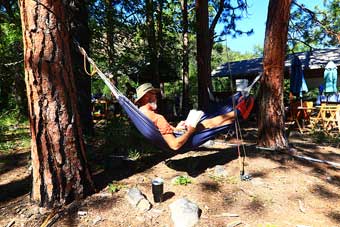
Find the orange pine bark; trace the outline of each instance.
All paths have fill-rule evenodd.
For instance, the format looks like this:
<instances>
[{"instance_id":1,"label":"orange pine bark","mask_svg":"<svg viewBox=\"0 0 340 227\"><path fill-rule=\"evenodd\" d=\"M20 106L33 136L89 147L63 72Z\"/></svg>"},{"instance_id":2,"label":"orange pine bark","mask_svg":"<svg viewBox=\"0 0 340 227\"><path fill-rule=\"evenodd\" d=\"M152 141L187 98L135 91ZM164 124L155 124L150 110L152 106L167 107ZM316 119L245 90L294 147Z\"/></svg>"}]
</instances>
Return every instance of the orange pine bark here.
<instances>
[{"instance_id":1,"label":"orange pine bark","mask_svg":"<svg viewBox=\"0 0 340 227\"><path fill-rule=\"evenodd\" d=\"M85 149L76 102L76 92L69 46L70 41L67 29L65 25L65 11L61 0L50 1L44 0L39 1L25 0L19 0L22 24L24 52L25 76L29 109L30 128L32 139L31 152L33 169L32 174L33 179L31 199L45 207L52 207L65 204L75 199L80 199L95 189L88 166L85 153Z\"/></svg>"},{"instance_id":2,"label":"orange pine bark","mask_svg":"<svg viewBox=\"0 0 340 227\"><path fill-rule=\"evenodd\" d=\"M290 13L291 0L270 0L268 10L265 38L263 66L264 70L264 74L261 79L260 100L258 124L258 140L259 145L276 149L286 148L288 145L285 134L284 119L285 114L284 110L283 97L284 64L286 52L286 48L288 29L288 25Z\"/></svg>"}]
</instances>

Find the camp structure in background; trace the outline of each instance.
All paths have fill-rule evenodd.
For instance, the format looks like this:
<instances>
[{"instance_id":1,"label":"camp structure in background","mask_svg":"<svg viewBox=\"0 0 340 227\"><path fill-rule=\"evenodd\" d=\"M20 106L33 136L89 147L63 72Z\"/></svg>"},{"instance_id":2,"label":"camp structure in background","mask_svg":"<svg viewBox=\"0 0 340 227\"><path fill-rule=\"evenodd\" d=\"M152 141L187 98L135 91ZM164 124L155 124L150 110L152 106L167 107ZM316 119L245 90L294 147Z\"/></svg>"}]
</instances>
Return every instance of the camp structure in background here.
<instances>
[{"instance_id":1,"label":"camp structure in background","mask_svg":"<svg viewBox=\"0 0 340 227\"><path fill-rule=\"evenodd\" d=\"M303 70L306 84L309 89L316 88L324 84L324 72L327 64L332 61L336 67L340 65L340 48L335 49L321 49L305 52L301 52L287 55L285 63L285 78L290 78L290 70L293 58L298 57L301 62L301 66ZM217 68L212 72L212 77L227 77L231 74L233 79L244 79L253 80L257 75L263 71L263 58L254 58L254 59L231 62L230 63L226 62ZM339 82L338 80L336 86L339 87ZM229 70L228 65L230 65L230 73Z\"/></svg>"}]
</instances>

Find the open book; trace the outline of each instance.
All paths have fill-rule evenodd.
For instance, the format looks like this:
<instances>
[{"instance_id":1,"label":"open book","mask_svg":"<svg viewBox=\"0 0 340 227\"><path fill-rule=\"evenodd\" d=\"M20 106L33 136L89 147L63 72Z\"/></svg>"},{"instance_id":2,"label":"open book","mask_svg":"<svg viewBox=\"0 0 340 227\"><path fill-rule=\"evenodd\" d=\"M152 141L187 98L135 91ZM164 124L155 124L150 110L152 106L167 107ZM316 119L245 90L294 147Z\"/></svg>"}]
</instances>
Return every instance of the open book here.
<instances>
[{"instance_id":1,"label":"open book","mask_svg":"<svg viewBox=\"0 0 340 227\"><path fill-rule=\"evenodd\" d=\"M203 111L198 110L194 109L191 109L185 121L185 124L195 128L203 115L204 114Z\"/></svg>"}]
</instances>

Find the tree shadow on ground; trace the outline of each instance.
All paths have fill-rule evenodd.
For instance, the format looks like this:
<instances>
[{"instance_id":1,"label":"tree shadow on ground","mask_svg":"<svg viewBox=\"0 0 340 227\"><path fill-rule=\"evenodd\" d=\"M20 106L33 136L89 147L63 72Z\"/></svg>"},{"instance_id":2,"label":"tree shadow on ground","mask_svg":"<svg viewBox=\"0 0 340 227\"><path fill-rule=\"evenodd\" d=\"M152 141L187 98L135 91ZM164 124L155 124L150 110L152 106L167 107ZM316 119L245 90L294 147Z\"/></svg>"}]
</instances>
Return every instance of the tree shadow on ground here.
<instances>
[{"instance_id":1,"label":"tree shadow on ground","mask_svg":"<svg viewBox=\"0 0 340 227\"><path fill-rule=\"evenodd\" d=\"M221 149L218 151L219 149L213 149L213 150L218 152L211 154L193 157L186 157L181 159L175 160L169 160L165 163L168 167L177 171L182 171L187 172L189 176L195 177L199 175L205 171L206 169L211 168L217 165L223 165L235 159L237 159L238 155L237 151L232 148L228 148L230 149Z\"/></svg>"},{"instance_id":2,"label":"tree shadow on ground","mask_svg":"<svg viewBox=\"0 0 340 227\"><path fill-rule=\"evenodd\" d=\"M28 165L30 154L28 151L27 152L21 153L13 153L0 155L0 175L5 173L13 169L27 165Z\"/></svg>"},{"instance_id":3,"label":"tree shadow on ground","mask_svg":"<svg viewBox=\"0 0 340 227\"><path fill-rule=\"evenodd\" d=\"M2 203L18 197L23 195L29 193L31 186L31 180L32 182L31 176L29 176L25 178L17 181L13 181L7 184L1 185L0 186L0 192L1 190L0 197L0 203Z\"/></svg>"},{"instance_id":4,"label":"tree shadow on ground","mask_svg":"<svg viewBox=\"0 0 340 227\"><path fill-rule=\"evenodd\" d=\"M261 150L261 151L252 150L252 151L248 153L248 157L253 158L259 157L263 157L271 160L280 164L280 168L285 171L288 169L296 169L305 172L305 174L316 177L324 183L315 183L309 186L310 192L315 196L326 202L330 200L335 201L340 201L340 192L331 188L340 186L340 178L337 173L338 169L330 165L310 161L294 157L287 153L268 151ZM326 154L316 148L313 155L319 159L328 160L326 159L330 157L328 152ZM326 216L331 219L338 221L339 217L339 213L333 213ZM309 156L309 153L304 152L304 150L298 149L298 154L301 155ZM333 153L331 157L336 157L335 161L338 160L337 154Z\"/></svg>"},{"instance_id":5,"label":"tree shadow on ground","mask_svg":"<svg viewBox=\"0 0 340 227\"><path fill-rule=\"evenodd\" d=\"M145 172L152 167L166 160L165 164L169 167L181 171L186 171L192 176L197 175L205 171L205 169L212 167L216 165L222 165L238 157L236 152L231 149L219 149L203 148L199 148L199 151L212 151L219 152L216 154L208 155L200 157L189 157L182 160L168 160L179 153L171 152L158 152L147 156L143 156L139 159L137 161L127 160L118 157L116 158L105 157L104 165L104 169L93 174L97 189L100 190L104 188L113 181L117 181L121 180L138 173Z\"/></svg>"},{"instance_id":6,"label":"tree shadow on ground","mask_svg":"<svg viewBox=\"0 0 340 227\"><path fill-rule=\"evenodd\" d=\"M209 182L208 181L200 183L201 186L203 191L216 192L218 192L220 190L221 186L221 185L216 182Z\"/></svg>"},{"instance_id":7,"label":"tree shadow on ground","mask_svg":"<svg viewBox=\"0 0 340 227\"><path fill-rule=\"evenodd\" d=\"M147 157L143 157L137 161L127 160L120 158L114 158L106 157L106 161L105 161L103 170L93 174L94 179L97 189L100 190L104 188L113 181L118 181L138 173L143 172L150 168L167 159L176 155L176 153L163 152L165 153L156 153Z\"/></svg>"}]
</instances>

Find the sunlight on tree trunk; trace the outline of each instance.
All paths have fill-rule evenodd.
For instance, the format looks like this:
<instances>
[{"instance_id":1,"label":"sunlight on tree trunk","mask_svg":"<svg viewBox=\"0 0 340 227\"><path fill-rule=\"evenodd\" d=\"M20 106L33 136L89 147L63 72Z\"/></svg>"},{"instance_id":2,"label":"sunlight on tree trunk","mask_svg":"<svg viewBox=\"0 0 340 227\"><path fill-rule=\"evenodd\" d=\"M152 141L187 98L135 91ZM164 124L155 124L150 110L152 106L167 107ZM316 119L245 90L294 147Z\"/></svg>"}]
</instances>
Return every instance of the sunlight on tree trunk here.
<instances>
[{"instance_id":1,"label":"sunlight on tree trunk","mask_svg":"<svg viewBox=\"0 0 340 227\"><path fill-rule=\"evenodd\" d=\"M24 50L25 76L29 108L30 127L32 139L31 151L33 171L33 179L31 199L41 206L52 207L65 204L75 199L80 199L95 189L88 166L85 154L85 149L76 102L76 92L69 46L69 37L65 25L65 9L61 0L51 1L43 0L38 2L30 0L20 0L20 8L22 23Z\"/></svg>"},{"instance_id":2,"label":"sunlight on tree trunk","mask_svg":"<svg viewBox=\"0 0 340 227\"><path fill-rule=\"evenodd\" d=\"M189 49L188 28L188 7L187 0L182 0L181 3L181 8L183 20L182 21L183 32L182 34L183 42L182 47L183 45L183 52L182 56L183 60L182 73L182 84L183 82L182 91L182 104L181 109L183 117L184 116L188 113L189 105Z\"/></svg>"},{"instance_id":3,"label":"sunlight on tree trunk","mask_svg":"<svg viewBox=\"0 0 340 227\"><path fill-rule=\"evenodd\" d=\"M264 70L264 74L261 79L261 87L259 96L259 100L258 139L259 145L276 149L281 149L287 147L288 145L285 134L284 116L285 116L283 100L283 90L284 68L286 49L288 28L291 0L281 0L283 1L270 0L268 10L265 38L263 66Z\"/></svg>"}]
</instances>

